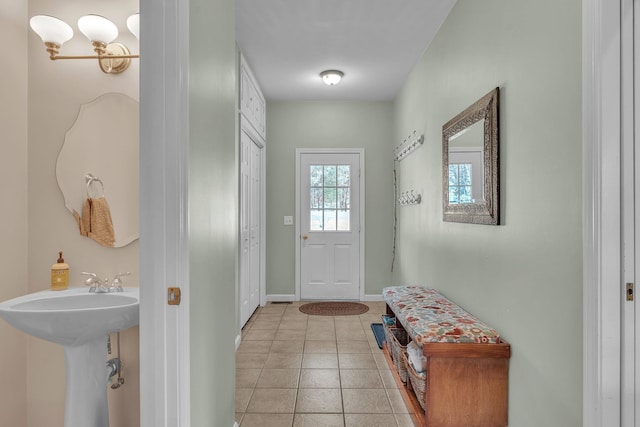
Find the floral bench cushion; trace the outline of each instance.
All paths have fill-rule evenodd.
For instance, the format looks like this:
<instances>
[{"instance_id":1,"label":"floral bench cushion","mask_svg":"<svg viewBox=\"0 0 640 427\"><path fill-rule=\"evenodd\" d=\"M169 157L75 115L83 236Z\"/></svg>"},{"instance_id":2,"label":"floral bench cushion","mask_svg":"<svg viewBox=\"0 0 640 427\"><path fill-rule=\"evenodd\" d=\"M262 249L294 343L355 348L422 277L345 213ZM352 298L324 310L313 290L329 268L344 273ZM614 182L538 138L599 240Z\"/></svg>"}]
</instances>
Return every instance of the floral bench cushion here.
<instances>
[{"instance_id":1,"label":"floral bench cushion","mask_svg":"<svg viewBox=\"0 0 640 427\"><path fill-rule=\"evenodd\" d=\"M383 297L400 322L412 338L420 347L424 342L480 343L496 343L500 341L498 332L467 312L447 298L435 289L416 286L396 286L383 288Z\"/></svg>"}]
</instances>

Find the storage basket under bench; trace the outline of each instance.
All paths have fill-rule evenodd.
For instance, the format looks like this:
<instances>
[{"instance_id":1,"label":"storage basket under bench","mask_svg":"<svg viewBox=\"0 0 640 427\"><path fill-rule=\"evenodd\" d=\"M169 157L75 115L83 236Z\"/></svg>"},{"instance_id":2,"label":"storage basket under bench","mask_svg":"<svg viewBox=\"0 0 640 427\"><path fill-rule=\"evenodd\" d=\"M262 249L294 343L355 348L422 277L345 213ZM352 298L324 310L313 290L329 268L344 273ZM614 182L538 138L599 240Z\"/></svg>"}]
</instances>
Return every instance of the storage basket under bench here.
<instances>
[{"instance_id":1,"label":"storage basket under bench","mask_svg":"<svg viewBox=\"0 0 640 427\"><path fill-rule=\"evenodd\" d=\"M418 417L420 425L430 427L466 427L507 426L508 366L510 355L510 345L502 339L497 331L464 310L435 289L416 286L396 286L383 289L383 296L387 306L387 313L383 318L387 350L399 377L412 397L424 411L424 417ZM408 361L406 347L412 339L426 358L426 370L422 373L418 372Z\"/></svg>"}]
</instances>

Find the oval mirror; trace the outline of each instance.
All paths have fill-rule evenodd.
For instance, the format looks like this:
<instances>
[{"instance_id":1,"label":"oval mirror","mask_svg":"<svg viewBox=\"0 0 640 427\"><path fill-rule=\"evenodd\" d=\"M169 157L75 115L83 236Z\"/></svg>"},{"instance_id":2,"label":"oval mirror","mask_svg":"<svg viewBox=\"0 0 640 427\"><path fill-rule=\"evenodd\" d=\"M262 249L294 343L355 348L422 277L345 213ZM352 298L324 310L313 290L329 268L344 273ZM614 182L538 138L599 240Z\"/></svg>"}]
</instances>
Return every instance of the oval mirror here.
<instances>
[{"instance_id":1,"label":"oval mirror","mask_svg":"<svg viewBox=\"0 0 640 427\"><path fill-rule=\"evenodd\" d=\"M77 218L80 233L105 246L122 247L139 238L139 109L137 101L123 94L117 93L109 93L81 106L77 119L67 133L56 163L56 174L58 185L63 195L66 208ZM112 227L109 235L109 215ZM93 226L93 232L86 229Z\"/></svg>"}]
</instances>

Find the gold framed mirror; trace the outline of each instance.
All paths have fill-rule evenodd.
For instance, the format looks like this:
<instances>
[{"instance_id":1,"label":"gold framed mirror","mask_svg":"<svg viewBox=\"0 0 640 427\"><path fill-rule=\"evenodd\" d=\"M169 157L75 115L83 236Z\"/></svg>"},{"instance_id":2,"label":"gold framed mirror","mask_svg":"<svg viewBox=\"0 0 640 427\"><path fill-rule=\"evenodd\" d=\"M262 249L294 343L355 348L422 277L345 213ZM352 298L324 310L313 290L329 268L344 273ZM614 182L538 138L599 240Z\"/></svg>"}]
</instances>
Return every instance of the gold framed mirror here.
<instances>
[{"instance_id":1,"label":"gold framed mirror","mask_svg":"<svg viewBox=\"0 0 640 427\"><path fill-rule=\"evenodd\" d=\"M443 127L442 175L443 181L443 221L493 225L499 225L499 120L498 116L499 88L495 88L448 122Z\"/></svg>"}]
</instances>

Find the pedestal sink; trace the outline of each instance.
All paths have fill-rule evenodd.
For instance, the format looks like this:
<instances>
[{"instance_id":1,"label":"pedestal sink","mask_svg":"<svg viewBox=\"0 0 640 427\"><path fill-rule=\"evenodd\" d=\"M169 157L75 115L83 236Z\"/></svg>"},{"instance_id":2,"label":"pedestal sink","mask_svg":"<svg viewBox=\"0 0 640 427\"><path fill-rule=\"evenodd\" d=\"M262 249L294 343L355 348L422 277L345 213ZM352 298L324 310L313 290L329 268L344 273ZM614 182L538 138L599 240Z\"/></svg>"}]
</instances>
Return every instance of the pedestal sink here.
<instances>
[{"instance_id":1,"label":"pedestal sink","mask_svg":"<svg viewBox=\"0 0 640 427\"><path fill-rule=\"evenodd\" d=\"M108 334L135 326L139 324L139 288L125 288L124 292L104 293L89 293L87 288L71 288L63 291L43 291L19 297L0 303L0 316L17 329L35 336L64 346L67 384L65 410L65 427L108 427L106 352Z\"/></svg>"}]
</instances>

